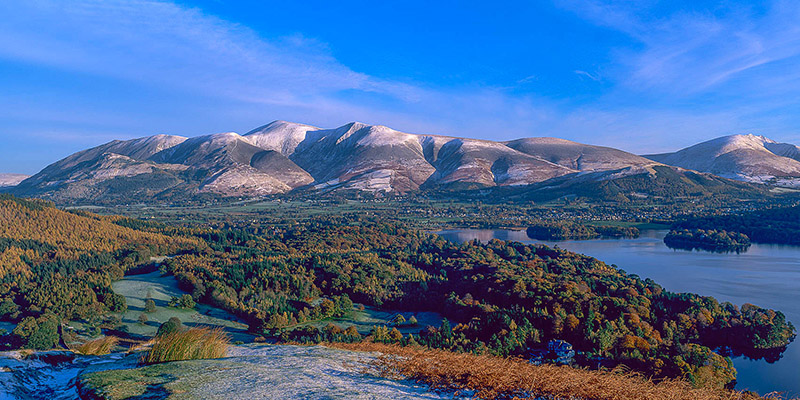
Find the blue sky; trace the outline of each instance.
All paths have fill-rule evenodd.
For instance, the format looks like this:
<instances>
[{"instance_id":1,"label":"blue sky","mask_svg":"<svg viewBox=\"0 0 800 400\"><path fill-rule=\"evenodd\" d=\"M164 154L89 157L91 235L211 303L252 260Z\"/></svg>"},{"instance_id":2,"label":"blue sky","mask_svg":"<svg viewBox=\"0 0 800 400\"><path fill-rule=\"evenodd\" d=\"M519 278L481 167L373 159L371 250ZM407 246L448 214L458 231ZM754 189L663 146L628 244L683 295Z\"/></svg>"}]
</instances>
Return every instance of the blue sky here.
<instances>
[{"instance_id":1,"label":"blue sky","mask_svg":"<svg viewBox=\"0 0 800 400\"><path fill-rule=\"evenodd\" d=\"M530 136L554 136L641 153L669 151L728 133L759 133L780 141L800 142L800 2L604 1L334 1L270 2L178 1L0 1L0 165L0 172L32 173L72 152L109 141L165 133L189 136L228 131L242 133L278 118L330 128L355 120L416 133L434 133L499 140Z\"/></svg>"}]
</instances>

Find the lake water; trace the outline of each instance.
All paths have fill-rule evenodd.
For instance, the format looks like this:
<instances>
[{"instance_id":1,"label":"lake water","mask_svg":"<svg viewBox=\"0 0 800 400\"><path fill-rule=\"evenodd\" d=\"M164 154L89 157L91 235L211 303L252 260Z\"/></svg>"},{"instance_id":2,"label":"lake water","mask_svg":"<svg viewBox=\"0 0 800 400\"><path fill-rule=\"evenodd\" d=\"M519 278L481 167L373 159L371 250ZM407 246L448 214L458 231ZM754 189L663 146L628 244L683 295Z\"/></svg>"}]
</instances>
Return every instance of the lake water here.
<instances>
[{"instance_id":1,"label":"lake water","mask_svg":"<svg viewBox=\"0 0 800 400\"><path fill-rule=\"evenodd\" d=\"M448 240L461 242L474 239L487 241L493 238L531 243L541 243L566 249L591 256L644 278L650 278L668 290L675 292L693 292L738 304L749 303L782 311L796 327L800 327L800 247L794 246L754 244L744 253L714 253L698 251L673 250L666 247L662 241L667 231L656 230L644 231L638 239L614 239L549 242L529 239L525 231L461 229L436 232ZM792 343L779 361L773 363L739 357L733 359L738 375L737 389L748 389L764 394L775 391L785 392L794 397L800 396L800 345Z\"/></svg>"}]
</instances>

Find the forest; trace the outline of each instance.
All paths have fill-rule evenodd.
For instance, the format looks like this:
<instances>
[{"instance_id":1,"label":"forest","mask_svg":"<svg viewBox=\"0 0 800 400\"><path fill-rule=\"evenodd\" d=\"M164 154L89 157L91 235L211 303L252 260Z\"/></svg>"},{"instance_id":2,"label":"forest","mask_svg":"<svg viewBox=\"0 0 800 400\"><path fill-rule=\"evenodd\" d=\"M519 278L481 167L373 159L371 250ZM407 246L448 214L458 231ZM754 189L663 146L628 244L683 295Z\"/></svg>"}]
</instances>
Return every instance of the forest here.
<instances>
[{"instance_id":1,"label":"forest","mask_svg":"<svg viewBox=\"0 0 800 400\"><path fill-rule=\"evenodd\" d=\"M110 283L159 255L173 255L160 266L163 273L172 275L193 300L228 310L247 321L253 333L296 342L340 341L351 342L366 340L389 343L416 344L458 352L520 356L552 339L564 339L573 344L587 363L602 360L613 365L622 364L656 378L684 376L698 386L726 386L736 378L730 359L713 351L720 346L750 354L766 351L779 352L795 338L795 329L782 313L748 304L739 306L694 294L668 292L653 281L628 274L597 259L555 248L504 241L453 243L431 234L372 216L323 216L284 226L249 232L238 228L181 227L127 218L61 211L46 202L6 197L0 198L0 260L0 319L18 323L13 332L2 337L7 347L49 348L59 343L58 321L101 319L125 309L125 302L110 290ZM447 318L440 326L421 327L418 334L404 336L391 327L376 326L368 338L355 331L330 325L322 329L297 324L347 315L356 303L388 309L439 312Z\"/></svg>"}]
</instances>

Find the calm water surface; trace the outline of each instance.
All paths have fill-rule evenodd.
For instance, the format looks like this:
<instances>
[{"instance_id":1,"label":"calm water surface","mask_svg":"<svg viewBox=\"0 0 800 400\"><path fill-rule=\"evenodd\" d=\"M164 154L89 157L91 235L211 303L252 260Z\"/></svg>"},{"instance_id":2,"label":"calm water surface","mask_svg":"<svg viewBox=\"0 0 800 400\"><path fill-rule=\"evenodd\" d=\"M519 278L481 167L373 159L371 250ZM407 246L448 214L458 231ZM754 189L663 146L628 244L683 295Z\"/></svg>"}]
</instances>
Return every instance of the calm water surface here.
<instances>
[{"instance_id":1,"label":"calm water surface","mask_svg":"<svg viewBox=\"0 0 800 400\"><path fill-rule=\"evenodd\" d=\"M675 292L691 292L714 297L721 301L727 301L740 305L747 302L781 311L796 327L800 327L800 247L792 246L753 244L744 254L726 253L722 254L697 251L673 250L666 247L662 241L667 231L642 231L641 237L634 239L620 239L548 242L529 239L525 231L464 229L436 232L448 240L460 242L475 239L487 241L493 238L531 243L541 243L566 249L591 256L610 264L615 264L626 272L636 274L643 278L651 278L668 290ZM775 391L783 391L800 398L800 345L792 343L779 361L772 363L738 357L733 359L738 375L737 389L749 389L763 394Z\"/></svg>"}]
</instances>

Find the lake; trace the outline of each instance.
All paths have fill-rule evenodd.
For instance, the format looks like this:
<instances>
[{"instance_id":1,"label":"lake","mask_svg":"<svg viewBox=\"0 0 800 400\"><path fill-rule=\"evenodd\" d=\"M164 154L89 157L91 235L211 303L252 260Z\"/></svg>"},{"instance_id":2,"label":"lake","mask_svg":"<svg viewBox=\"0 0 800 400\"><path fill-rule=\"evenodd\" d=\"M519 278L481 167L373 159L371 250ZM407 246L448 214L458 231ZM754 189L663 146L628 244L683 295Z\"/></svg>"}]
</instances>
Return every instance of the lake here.
<instances>
[{"instance_id":1,"label":"lake","mask_svg":"<svg viewBox=\"0 0 800 400\"><path fill-rule=\"evenodd\" d=\"M510 240L528 243L539 243L559 247L594 257L609 264L614 264L629 273L652 279L668 290L675 292L691 292L714 297L722 302L727 301L739 305L747 303L782 311L797 328L800 324L800 246L754 244L744 253L716 253L668 249L662 242L667 230L643 230L640 237L635 239L607 239L551 242L530 239L525 231L461 229L435 232L448 240L461 242L474 239L485 241L492 239ZM736 389L751 390L764 394L775 391L786 392L793 396L800 396L800 345L793 343L776 363L737 357L733 359L738 375Z\"/></svg>"}]
</instances>

